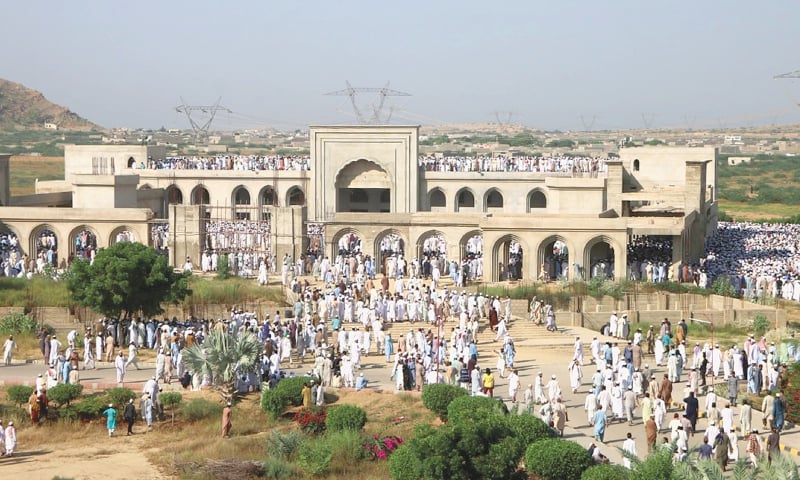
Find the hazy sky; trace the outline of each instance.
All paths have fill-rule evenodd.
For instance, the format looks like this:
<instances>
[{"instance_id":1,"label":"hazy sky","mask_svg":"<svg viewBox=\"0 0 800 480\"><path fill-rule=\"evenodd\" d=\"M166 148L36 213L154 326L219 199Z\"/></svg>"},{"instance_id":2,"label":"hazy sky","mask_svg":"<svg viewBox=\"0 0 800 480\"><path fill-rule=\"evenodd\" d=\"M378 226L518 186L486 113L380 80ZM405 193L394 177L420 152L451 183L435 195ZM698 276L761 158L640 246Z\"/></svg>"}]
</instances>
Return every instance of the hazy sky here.
<instances>
[{"instance_id":1,"label":"hazy sky","mask_svg":"<svg viewBox=\"0 0 800 480\"><path fill-rule=\"evenodd\" d=\"M0 77L40 90L50 99L103 126L189 128L186 119L173 110L183 96L189 104L211 104L218 98L236 114L220 114L215 126L237 129L266 124L282 127L355 122L348 98L322 95L343 88L347 79L355 87L381 87L391 80L391 87L414 96L389 98L386 103L395 107L391 123L427 124L495 121L494 111L513 112L512 121L544 129L593 129L643 128L645 121L657 127L675 126L710 127L800 122L800 80L773 80L774 75L800 69L797 0L746 1L720 0L651 2L563 0L553 1L345 1L80 1L7 1L2 5L3 46L0 50ZM377 97L363 96L358 102L366 109Z\"/></svg>"}]
</instances>

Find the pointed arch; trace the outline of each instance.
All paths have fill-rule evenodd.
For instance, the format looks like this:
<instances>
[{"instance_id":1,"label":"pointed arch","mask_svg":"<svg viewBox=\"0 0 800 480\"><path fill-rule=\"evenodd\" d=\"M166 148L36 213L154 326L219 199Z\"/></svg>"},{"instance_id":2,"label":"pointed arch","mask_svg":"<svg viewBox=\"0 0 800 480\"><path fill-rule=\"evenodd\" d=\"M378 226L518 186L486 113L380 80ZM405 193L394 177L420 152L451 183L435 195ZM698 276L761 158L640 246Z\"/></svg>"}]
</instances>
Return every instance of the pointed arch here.
<instances>
[{"instance_id":1,"label":"pointed arch","mask_svg":"<svg viewBox=\"0 0 800 480\"><path fill-rule=\"evenodd\" d=\"M526 202L528 212L534 211L543 210L547 208L548 202L547 194L544 189L540 188L535 188L529 192Z\"/></svg>"},{"instance_id":2,"label":"pointed arch","mask_svg":"<svg viewBox=\"0 0 800 480\"><path fill-rule=\"evenodd\" d=\"M456 212L461 211L463 209L471 209L475 207L475 195L473 191L468 187L464 187L456 193L455 198L454 204Z\"/></svg>"},{"instance_id":3,"label":"pointed arch","mask_svg":"<svg viewBox=\"0 0 800 480\"><path fill-rule=\"evenodd\" d=\"M390 257L405 256L406 240L402 233L398 230L394 228L390 228L380 232L375 238L374 243L374 257L377 263L376 270L382 273L387 273L386 267Z\"/></svg>"},{"instance_id":4,"label":"pointed arch","mask_svg":"<svg viewBox=\"0 0 800 480\"><path fill-rule=\"evenodd\" d=\"M446 196L441 188L435 186L428 194L428 200L429 210L433 211L435 209L445 209L447 205Z\"/></svg>"},{"instance_id":5,"label":"pointed arch","mask_svg":"<svg viewBox=\"0 0 800 480\"><path fill-rule=\"evenodd\" d=\"M210 204L210 197L209 192L203 184L198 184L200 185L195 186L191 193L191 205L206 205Z\"/></svg>"},{"instance_id":6,"label":"pointed arch","mask_svg":"<svg viewBox=\"0 0 800 480\"><path fill-rule=\"evenodd\" d=\"M537 279L544 281L554 280L560 278L569 278L570 257L572 250L567 238L556 234L547 237L539 243L537 250Z\"/></svg>"},{"instance_id":7,"label":"pointed arch","mask_svg":"<svg viewBox=\"0 0 800 480\"><path fill-rule=\"evenodd\" d=\"M109 237L108 244L109 246L113 245L117 243L126 242L136 242L140 240L136 238L135 230L127 225L123 225L113 229Z\"/></svg>"},{"instance_id":8,"label":"pointed arch","mask_svg":"<svg viewBox=\"0 0 800 480\"><path fill-rule=\"evenodd\" d=\"M59 249L61 246L61 239L55 228L49 224L41 224L33 229L29 238L29 252L31 252L31 256L43 255L47 262L53 265L57 265L58 261Z\"/></svg>"},{"instance_id":9,"label":"pointed arch","mask_svg":"<svg viewBox=\"0 0 800 480\"><path fill-rule=\"evenodd\" d=\"M90 226L85 224L77 227L72 230L69 235L69 254L71 257L87 259L91 257L92 253L96 253L98 246L98 239L96 230Z\"/></svg>"},{"instance_id":10,"label":"pointed arch","mask_svg":"<svg viewBox=\"0 0 800 480\"><path fill-rule=\"evenodd\" d=\"M526 273L524 269L524 255L527 250L527 244L520 236L513 234L506 234L498 239L494 244L492 251L492 278L497 281L508 280L518 280L523 279Z\"/></svg>"},{"instance_id":11,"label":"pointed arch","mask_svg":"<svg viewBox=\"0 0 800 480\"><path fill-rule=\"evenodd\" d=\"M331 259L335 258L338 255L354 255L362 252L363 242L363 234L357 229L350 227L345 227L336 232L332 238L332 246Z\"/></svg>"},{"instance_id":12,"label":"pointed arch","mask_svg":"<svg viewBox=\"0 0 800 480\"><path fill-rule=\"evenodd\" d=\"M166 200L169 205L178 204L183 204L183 194L180 188L175 184L171 184L166 188L165 192Z\"/></svg>"},{"instance_id":13,"label":"pointed arch","mask_svg":"<svg viewBox=\"0 0 800 480\"><path fill-rule=\"evenodd\" d=\"M598 276L605 279L613 279L620 273L615 271L615 261L620 247L614 239L605 235L598 235L589 240L584 248L583 256L584 278L589 279Z\"/></svg>"},{"instance_id":14,"label":"pointed arch","mask_svg":"<svg viewBox=\"0 0 800 480\"><path fill-rule=\"evenodd\" d=\"M258 198L259 200L259 205L262 207L272 206L275 207L279 206L278 195L277 191L273 187L272 185L266 185L260 190Z\"/></svg>"},{"instance_id":15,"label":"pointed arch","mask_svg":"<svg viewBox=\"0 0 800 480\"><path fill-rule=\"evenodd\" d=\"M488 212L495 209L502 209L504 205L504 198L502 194L498 188L491 188L485 193L483 202L484 208L484 212Z\"/></svg>"},{"instance_id":16,"label":"pointed arch","mask_svg":"<svg viewBox=\"0 0 800 480\"><path fill-rule=\"evenodd\" d=\"M251 205L251 198L249 190L243 185L238 185L240 186L235 187L232 194L232 205L236 206L245 205Z\"/></svg>"},{"instance_id":17,"label":"pointed arch","mask_svg":"<svg viewBox=\"0 0 800 480\"><path fill-rule=\"evenodd\" d=\"M303 190L298 186L294 186L289 189L287 193L286 204L288 206L305 206L306 200L305 194Z\"/></svg>"}]
</instances>

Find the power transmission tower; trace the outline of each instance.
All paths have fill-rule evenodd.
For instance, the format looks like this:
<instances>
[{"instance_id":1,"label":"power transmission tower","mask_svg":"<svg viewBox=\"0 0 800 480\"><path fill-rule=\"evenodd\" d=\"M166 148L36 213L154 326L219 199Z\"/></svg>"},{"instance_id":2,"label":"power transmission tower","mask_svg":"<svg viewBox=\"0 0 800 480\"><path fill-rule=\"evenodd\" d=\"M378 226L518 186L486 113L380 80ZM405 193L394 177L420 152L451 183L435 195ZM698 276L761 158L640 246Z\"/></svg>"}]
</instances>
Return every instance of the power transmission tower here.
<instances>
[{"instance_id":1,"label":"power transmission tower","mask_svg":"<svg viewBox=\"0 0 800 480\"><path fill-rule=\"evenodd\" d=\"M510 125L512 117L515 115L515 112L507 111L493 111L494 115L497 121L498 126L502 126L501 127Z\"/></svg>"},{"instance_id":2,"label":"power transmission tower","mask_svg":"<svg viewBox=\"0 0 800 480\"><path fill-rule=\"evenodd\" d=\"M800 70L796 70L796 71L786 73L778 75L775 76L774 79L800 79ZM800 102L797 101L793 96L789 95L793 102L798 106L800 106Z\"/></svg>"},{"instance_id":3,"label":"power transmission tower","mask_svg":"<svg viewBox=\"0 0 800 480\"><path fill-rule=\"evenodd\" d=\"M591 119L587 119L584 115L580 115L580 119L583 125L585 131L591 131L596 121L597 117L596 115L592 115Z\"/></svg>"},{"instance_id":4,"label":"power transmission tower","mask_svg":"<svg viewBox=\"0 0 800 480\"><path fill-rule=\"evenodd\" d=\"M655 114L649 113L651 114L641 113L641 117L645 128L649 130L651 127L655 118Z\"/></svg>"},{"instance_id":5,"label":"power transmission tower","mask_svg":"<svg viewBox=\"0 0 800 480\"><path fill-rule=\"evenodd\" d=\"M348 96L357 119L360 124L375 124L388 123L393 113L391 108L388 115L384 115L384 109L387 96L410 96L411 94L395 90L389 88L389 81L383 88L367 87L352 87L348 80L346 82L347 88L342 90L327 93L324 95L335 96ZM367 115L359 105L356 98L360 94L376 94L378 97L377 103L373 103L370 107L371 112Z\"/></svg>"},{"instance_id":6,"label":"power transmission tower","mask_svg":"<svg viewBox=\"0 0 800 480\"><path fill-rule=\"evenodd\" d=\"M177 112L185 114L193 130L196 144L203 138L207 138L208 134L209 128L218 111L224 111L228 113L233 113L229 108L220 105L221 96L214 105L188 105L185 100L181 97L182 104L174 108ZM192 117L192 112L201 112L210 116L205 122L201 124Z\"/></svg>"}]
</instances>

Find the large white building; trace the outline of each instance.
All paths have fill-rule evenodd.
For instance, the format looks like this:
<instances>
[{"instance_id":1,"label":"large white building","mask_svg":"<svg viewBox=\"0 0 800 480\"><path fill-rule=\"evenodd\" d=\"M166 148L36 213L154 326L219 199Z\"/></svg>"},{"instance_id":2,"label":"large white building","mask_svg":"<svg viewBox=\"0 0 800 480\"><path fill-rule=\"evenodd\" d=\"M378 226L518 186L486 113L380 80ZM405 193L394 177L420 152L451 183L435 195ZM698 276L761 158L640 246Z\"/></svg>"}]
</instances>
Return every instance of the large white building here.
<instances>
[{"instance_id":1,"label":"large white building","mask_svg":"<svg viewBox=\"0 0 800 480\"><path fill-rule=\"evenodd\" d=\"M172 265L181 266L189 256L196 265L203 250L248 251L255 256L288 254L295 258L308 252L333 256L352 247L378 259L400 254L421 258L432 246L449 259L462 260L480 244L483 279L556 277L625 276L629 268L628 245L639 238L654 238L670 244L669 266L675 279L679 263L694 261L703 254L704 240L716 228L716 150L709 148L646 147L622 149L618 157L608 158L596 171L484 168L449 171L420 165L417 126L311 126L311 159L281 159L283 169L176 169L150 168L167 157L162 146L66 146L64 181L37 182L35 194L11 197L8 188L8 156L0 156L0 234L17 240L17 255L42 256L63 267L71 257L124 240L148 243L169 254Z\"/></svg>"}]
</instances>

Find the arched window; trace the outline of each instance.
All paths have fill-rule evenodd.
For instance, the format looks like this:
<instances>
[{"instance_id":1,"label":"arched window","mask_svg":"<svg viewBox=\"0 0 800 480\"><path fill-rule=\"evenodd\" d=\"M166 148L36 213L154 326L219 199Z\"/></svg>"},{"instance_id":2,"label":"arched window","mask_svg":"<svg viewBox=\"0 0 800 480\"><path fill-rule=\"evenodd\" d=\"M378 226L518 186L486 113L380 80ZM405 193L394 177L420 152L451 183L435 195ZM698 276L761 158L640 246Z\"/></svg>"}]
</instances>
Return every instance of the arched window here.
<instances>
[{"instance_id":1,"label":"arched window","mask_svg":"<svg viewBox=\"0 0 800 480\"><path fill-rule=\"evenodd\" d=\"M278 206L277 196L274 190L270 187L266 187L262 190L261 199L261 206Z\"/></svg>"},{"instance_id":2,"label":"arched window","mask_svg":"<svg viewBox=\"0 0 800 480\"><path fill-rule=\"evenodd\" d=\"M537 190L531 193L529 199L529 209L542 209L547 207L547 200L543 192Z\"/></svg>"},{"instance_id":3,"label":"arched window","mask_svg":"<svg viewBox=\"0 0 800 480\"><path fill-rule=\"evenodd\" d=\"M134 157L129 157L128 161L127 162L127 168L133 168L135 165L135 161Z\"/></svg>"},{"instance_id":4,"label":"arched window","mask_svg":"<svg viewBox=\"0 0 800 480\"><path fill-rule=\"evenodd\" d=\"M443 192L439 189L436 189L431 192L430 197L430 207L446 207L446 198Z\"/></svg>"},{"instance_id":5,"label":"arched window","mask_svg":"<svg viewBox=\"0 0 800 480\"><path fill-rule=\"evenodd\" d=\"M496 190L492 190L487 196L486 203L487 208L503 208L504 200L502 194Z\"/></svg>"},{"instance_id":6,"label":"arched window","mask_svg":"<svg viewBox=\"0 0 800 480\"><path fill-rule=\"evenodd\" d=\"M210 197L208 192L203 186L199 186L195 188L192 194L192 201L191 199L193 205L206 205L210 204Z\"/></svg>"},{"instance_id":7,"label":"arched window","mask_svg":"<svg viewBox=\"0 0 800 480\"><path fill-rule=\"evenodd\" d=\"M640 163L639 159L635 159L633 162L633 171L639 171L640 169Z\"/></svg>"},{"instance_id":8,"label":"arched window","mask_svg":"<svg viewBox=\"0 0 800 480\"><path fill-rule=\"evenodd\" d=\"M305 196L302 190L297 187L293 187L288 194L288 206L301 206L305 205Z\"/></svg>"},{"instance_id":9,"label":"arched window","mask_svg":"<svg viewBox=\"0 0 800 480\"><path fill-rule=\"evenodd\" d=\"M180 189L174 185L170 185L167 189L166 193L167 193L168 204L182 204L183 202L182 193Z\"/></svg>"},{"instance_id":10,"label":"arched window","mask_svg":"<svg viewBox=\"0 0 800 480\"><path fill-rule=\"evenodd\" d=\"M472 193L467 190L463 190L458 194L457 201L457 206L460 208L465 208L474 207L475 202L474 201L474 197Z\"/></svg>"},{"instance_id":11,"label":"arched window","mask_svg":"<svg viewBox=\"0 0 800 480\"><path fill-rule=\"evenodd\" d=\"M235 205L250 205L250 197L249 193L245 187L239 187L236 191L235 195L234 200Z\"/></svg>"}]
</instances>

